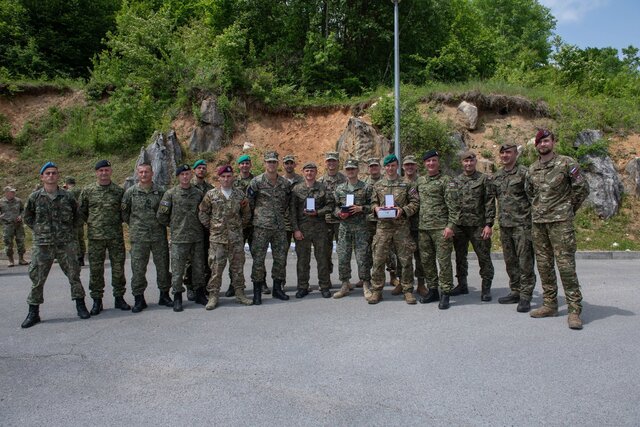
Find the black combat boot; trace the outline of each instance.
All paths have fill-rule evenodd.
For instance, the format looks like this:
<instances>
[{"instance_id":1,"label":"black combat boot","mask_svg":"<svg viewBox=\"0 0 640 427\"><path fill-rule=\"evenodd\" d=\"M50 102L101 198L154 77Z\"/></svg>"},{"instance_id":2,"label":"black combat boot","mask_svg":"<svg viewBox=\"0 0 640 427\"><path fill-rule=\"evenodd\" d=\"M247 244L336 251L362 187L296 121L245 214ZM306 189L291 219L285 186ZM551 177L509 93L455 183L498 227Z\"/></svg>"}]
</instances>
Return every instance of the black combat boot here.
<instances>
[{"instance_id":1,"label":"black combat boot","mask_svg":"<svg viewBox=\"0 0 640 427\"><path fill-rule=\"evenodd\" d=\"M114 308L119 309L125 311L131 310L131 306L125 301L123 296L117 296L119 297L115 297L114 304Z\"/></svg>"},{"instance_id":2,"label":"black combat boot","mask_svg":"<svg viewBox=\"0 0 640 427\"><path fill-rule=\"evenodd\" d=\"M40 322L41 320L39 316L39 305L29 305L29 311L27 316L21 325L22 328L29 328Z\"/></svg>"},{"instance_id":3,"label":"black combat boot","mask_svg":"<svg viewBox=\"0 0 640 427\"><path fill-rule=\"evenodd\" d=\"M309 291L306 289L302 288L298 288L296 293L295 296L295 297L299 299L303 298L309 294Z\"/></svg>"},{"instance_id":4,"label":"black combat boot","mask_svg":"<svg viewBox=\"0 0 640 427\"><path fill-rule=\"evenodd\" d=\"M529 300L521 299L520 300L518 303L517 310L516 308L517 312L525 313L530 311L530 302Z\"/></svg>"},{"instance_id":5,"label":"black combat boot","mask_svg":"<svg viewBox=\"0 0 640 427\"><path fill-rule=\"evenodd\" d=\"M419 298L419 303L424 304L439 301L440 297L439 293L438 288L429 288L427 293L426 296L422 297Z\"/></svg>"},{"instance_id":6,"label":"black combat boot","mask_svg":"<svg viewBox=\"0 0 640 427\"><path fill-rule=\"evenodd\" d=\"M320 291L323 298L331 298L332 294L331 293L330 288L321 288Z\"/></svg>"},{"instance_id":7,"label":"black combat boot","mask_svg":"<svg viewBox=\"0 0 640 427\"><path fill-rule=\"evenodd\" d=\"M254 282L253 285L253 305L261 305L262 301L262 282Z\"/></svg>"},{"instance_id":8,"label":"black combat boot","mask_svg":"<svg viewBox=\"0 0 640 427\"><path fill-rule=\"evenodd\" d=\"M195 303L206 306L207 305L209 300L206 291L205 287L203 286L204 287L198 288L195 292L196 297L195 299Z\"/></svg>"},{"instance_id":9,"label":"black combat boot","mask_svg":"<svg viewBox=\"0 0 640 427\"><path fill-rule=\"evenodd\" d=\"M235 296L235 290L231 284L230 283L229 287L225 293L225 297L231 297Z\"/></svg>"},{"instance_id":10,"label":"black combat boot","mask_svg":"<svg viewBox=\"0 0 640 427\"><path fill-rule=\"evenodd\" d=\"M467 294L469 293L468 288L467 278L465 277L459 277L458 280L458 285L451 290L450 295L454 296L463 294Z\"/></svg>"},{"instance_id":11,"label":"black combat boot","mask_svg":"<svg viewBox=\"0 0 640 427\"><path fill-rule=\"evenodd\" d=\"M284 283L280 280L276 280L274 279L273 289L273 293L272 294L273 298L276 298L284 301L289 300L289 296L285 294L285 293L282 288L282 283Z\"/></svg>"},{"instance_id":12,"label":"black combat boot","mask_svg":"<svg viewBox=\"0 0 640 427\"><path fill-rule=\"evenodd\" d=\"M498 298L498 303L501 304L514 304L519 302L520 298L519 293L511 291L508 295Z\"/></svg>"},{"instance_id":13,"label":"black combat boot","mask_svg":"<svg viewBox=\"0 0 640 427\"><path fill-rule=\"evenodd\" d=\"M137 313L141 312L145 307L146 309L146 303L144 299L144 295L136 295L134 296L135 302L131 312L136 313Z\"/></svg>"},{"instance_id":14,"label":"black combat boot","mask_svg":"<svg viewBox=\"0 0 640 427\"><path fill-rule=\"evenodd\" d=\"M173 301L172 301L170 296L169 291L160 291L159 302L158 300L158 305L161 305L169 307L173 307Z\"/></svg>"},{"instance_id":15,"label":"black combat boot","mask_svg":"<svg viewBox=\"0 0 640 427\"><path fill-rule=\"evenodd\" d=\"M100 298L94 298L93 301L93 305L90 314L94 316L99 314L103 309L102 299Z\"/></svg>"},{"instance_id":16,"label":"black combat boot","mask_svg":"<svg viewBox=\"0 0 640 427\"><path fill-rule=\"evenodd\" d=\"M450 306L449 298L449 294L447 294L443 292L440 296L440 301L438 307L441 310L445 310L449 308Z\"/></svg>"},{"instance_id":17,"label":"black combat boot","mask_svg":"<svg viewBox=\"0 0 640 427\"><path fill-rule=\"evenodd\" d=\"M490 291L492 283L492 281L487 279L483 279L482 281L481 296L481 301L484 302L488 302L492 300L492 297Z\"/></svg>"},{"instance_id":18,"label":"black combat boot","mask_svg":"<svg viewBox=\"0 0 640 427\"><path fill-rule=\"evenodd\" d=\"M75 299L76 303L77 315L82 319L89 319L91 316L85 304L84 298L77 298L76 301Z\"/></svg>"},{"instance_id":19,"label":"black combat boot","mask_svg":"<svg viewBox=\"0 0 640 427\"><path fill-rule=\"evenodd\" d=\"M173 311L176 312L181 312L183 311L182 298L182 293L180 292L181 293L176 293L174 294Z\"/></svg>"}]
</instances>

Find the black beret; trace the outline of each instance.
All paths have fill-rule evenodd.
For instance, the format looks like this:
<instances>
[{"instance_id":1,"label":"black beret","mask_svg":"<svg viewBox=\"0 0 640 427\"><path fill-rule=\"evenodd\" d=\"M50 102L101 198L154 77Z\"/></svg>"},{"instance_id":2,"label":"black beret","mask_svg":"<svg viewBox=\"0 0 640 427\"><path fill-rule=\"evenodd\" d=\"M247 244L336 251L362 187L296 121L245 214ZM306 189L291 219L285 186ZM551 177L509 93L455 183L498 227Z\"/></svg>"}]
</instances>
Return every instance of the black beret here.
<instances>
[{"instance_id":1,"label":"black beret","mask_svg":"<svg viewBox=\"0 0 640 427\"><path fill-rule=\"evenodd\" d=\"M104 167L111 167L111 163L107 160L99 160L95 165L95 170L97 170Z\"/></svg>"},{"instance_id":2,"label":"black beret","mask_svg":"<svg viewBox=\"0 0 640 427\"><path fill-rule=\"evenodd\" d=\"M176 176L180 175L182 172L191 170L190 166L188 164L184 164L182 165L177 167L176 170Z\"/></svg>"},{"instance_id":3,"label":"black beret","mask_svg":"<svg viewBox=\"0 0 640 427\"><path fill-rule=\"evenodd\" d=\"M422 156L423 161L425 161L430 158L434 157L439 156L439 154L437 150L433 149L424 153L423 158Z\"/></svg>"}]
</instances>

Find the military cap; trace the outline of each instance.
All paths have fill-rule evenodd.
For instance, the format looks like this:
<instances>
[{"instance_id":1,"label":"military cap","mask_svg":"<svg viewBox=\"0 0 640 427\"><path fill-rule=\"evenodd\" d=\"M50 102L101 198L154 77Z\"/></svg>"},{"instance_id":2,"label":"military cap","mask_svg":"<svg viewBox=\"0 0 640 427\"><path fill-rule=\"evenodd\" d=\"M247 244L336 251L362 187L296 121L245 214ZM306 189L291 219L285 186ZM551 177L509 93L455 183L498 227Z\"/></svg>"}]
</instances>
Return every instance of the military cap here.
<instances>
[{"instance_id":1,"label":"military cap","mask_svg":"<svg viewBox=\"0 0 640 427\"><path fill-rule=\"evenodd\" d=\"M467 150L467 151L462 152L460 156L460 160L463 160L471 158L476 158L476 154L472 151L471 150Z\"/></svg>"},{"instance_id":2,"label":"military cap","mask_svg":"<svg viewBox=\"0 0 640 427\"><path fill-rule=\"evenodd\" d=\"M230 165L224 165L217 168L217 175L220 176L225 173L233 173L233 170Z\"/></svg>"},{"instance_id":3,"label":"military cap","mask_svg":"<svg viewBox=\"0 0 640 427\"><path fill-rule=\"evenodd\" d=\"M303 165L302 169L317 169L317 167L316 163L312 162L307 162Z\"/></svg>"},{"instance_id":4,"label":"military cap","mask_svg":"<svg viewBox=\"0 0 640 427\"><path fill-rule=\"evenodd\" d=\"M111 165L110 161L109 161L105 159L98 161L95 165L95 170L97 170L104 167L111 167Z\"/></svg>"},{"instance_id":5,"label":"military cap","mask_svg":"<svg viewBox=\"0 0 640 427\"><path fill-rule=\"evenodd\" d=\"M554 135L550 130L546 129L539 129L535 137L535 143L533 143L537 146L541 140L547 137L550 137L555 140L555 136Z\"/></svg>"},{"instance_id":6,"label":"military cap","mask_svg":"<svg viewBox=\"0 0 640 427\"><path fill-rule=\"evenodd\" d=\"M328 160L339 160L339 153L337 152L326 152L325 155L325 161Z\"/></svg>"},{"instance_id":7,"label":"military cap","mask_svg":"<svg viewBox=\"0 0 640 427\"><path fill-rule=\"evenodd\" d=\"M290 162L288 161L295 162L295 158L294 155L290 154L283 157L283 163Z\"/></svg>"},{"instance_id":8,"label":"military cap","mask_svg":"<svg viewBox=\"0 0 640 427\"><path fill-rule=\"evenodd\" d=\"M437 150L433 149L424 153L422 160L425 161L430 158L434 157L439 156L439 154Z\"/></svg>"},{"instance_id":9,"label":"military cap","mask_svg":"<svg viewBox=\"0 0 640 427\"><path fill-rule=\"evenodd\" d=\"M246 161L251 161L250 156L246 154L242 155L237 159L237 164L239 164Z\"/></svg>"},{"instance_id":10,"label":"military cap","mask_svg":"<svg viewBox=\"0 0 640 427\"><path fill-rule=\"evenodd\" d=\"M4 192L16 192L16 189L10 185L8 185L4 187Z\"/></svg>"},{"instance_id":11,"label":"military cap","mask_svg":"<svg viewBox=\"0 0 640 427\"><path fill-rule=\"evenodd\" d=\"M264 161L277 161L279 160L279 156L277 152L275 151L269 151L264 154Z\"/></svg>"},{"instance_id":12,"label":"military cap","mask_svg":"<svg viewBox=\"0 0 640 427\"><path fill-rule=\"evenodd\" d=\"M186 164L184 164L182 165L177 167L176 170L176 176L180 175L183 172L191 170L190 166Z\"/></svg>"},{"instance_id":13,"label":"military cap","mask_svg":"<svg viewBox=\"0 0 640 427\"><path fill-rule=\"evenodd\" d=\"M42 166L40 170L40 175L42 175L46 169L51 168L57 168L57 165L54 163L50 161L49 161Z\"/></svg>"},{"instance_id":14,"label":"military cap","mask_svg":"<svg viewBox=\"0 0 640 427\"><path fill-rule=\"evenodd\" d=\"M357 159L348 159L345 163L344 169L355 169L359 168L359 163Z\"/></svg>"},{"instance_id":15,"label":"military cap","mask_svg":"<svg viewBox=\"0 0 640 427\"><path fill-rule=\"evenodd\" d=\"M404 157L403 161L403 165L406 164L418 164L414 155L408 155Z\"/></svg>"},{"instance_id":16,"label":"military cap","mask_svg":"<svg viewBox=\"0 0 640 427\"><path fill-rule=\"evenodd\" d=\"M65 183L70 184L76 185L76 180L75 178L71 176L67 176L66 178L65 176Z\"/></svg>"},{"instance_id":17,"label":"military cap","mask_svg":"<svg viewBox=\"0 0 640 427\"><path fill-rule=\"evenodd\" d=\"M394 155L396 154L390 154L386 156L383 161L383 165L386 166L391 163L393 162L397 162L398 160L398 158Z\"/></svg>"},{"instance_id":18,"label":"military cap","mask_svg":"<svg viewBox=\"0 0 640 427\"><path fill-rule=\"evenodd\" d=\"M207 164L205 160L203 159L199 159L193 164L192 169L196 169L197 167L202 165L206 166Z\"/></svg>"},{"instance_id":19,"label":"military cap","mask_svg":"<svg viewBox=\"0 0 640 427\"><path fill-rule=\"evenodd\" d=\"M367 160L368 166L371 166L375 165L380 166L380 159L378 158L371 158Z\"/></svg>"},{"instance_id":20,"label":"military cap","mask_svg":"<svg viewBox=\"0 0 640 427\"><path fill-rule=\"evenodd\" d=\"M505 143L500 146L499 152L502 153L502 152L512 148L517 148L517 144L516 144L512 142L507 142L509 143Z\"/></svg>"}]
</instances>

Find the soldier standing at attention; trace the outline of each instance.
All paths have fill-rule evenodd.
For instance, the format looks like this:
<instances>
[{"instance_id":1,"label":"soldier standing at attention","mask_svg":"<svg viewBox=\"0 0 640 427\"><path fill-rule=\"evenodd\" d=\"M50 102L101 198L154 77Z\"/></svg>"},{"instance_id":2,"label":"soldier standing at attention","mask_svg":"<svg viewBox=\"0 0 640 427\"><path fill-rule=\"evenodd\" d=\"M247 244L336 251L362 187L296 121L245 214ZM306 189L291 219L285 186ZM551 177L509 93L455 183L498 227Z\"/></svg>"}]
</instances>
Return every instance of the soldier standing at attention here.
<instances>
[{"instance_id":1,"label":"soldier standing at attention","mask_svg":"<svg viewBox=\"0 0 640 427\"><path fill-rule=\"evenodd\" d=\"M103 309L102 300L105 286L104 273L104 265L106 253L108 251L111 268L111 283L115 300L114 308L125 310L131 310L130 306L124 299L126 281L124 271L125 256L126 257L122 225L121 202L125 191L111 180L112 172L111 163L107 160L99 160L95 166L95 171L97 182L84 188L80 198L80 213L82 218L87 224L87 228L89 241L88 248L90 271L90 280L89 284L90 294L93 300L92 315L98 315Z\"/></svg>"},{"instance_id":2,"label":"soldier standing at attention","mask_svg":"<svg viewBox=\"0 0 640 427\"><path fill-rule=\"evenodd\" d=\"M80 222L77 201L70 193L58 187L59 175L57 166L53 162L48 162L40 169L40 179L43 187L35 191L29 196L24 212L24 222L33 230L33 250L32 259L29 269L29 275L32 282L32 288L27 300L29 307L29 312L21 327L28 328L33 326L41 321L39 314L39 305L44 302L43 293L43 288L54 259L57 259L62 270L69 280L72 298L76 303L77 314L82 319L89 319L90 315L84 302L85 292L80 279L80 268L77 262L77 253L75 229Z\"/></svg>"},{"instance_id":3,"label":"soldier standing at attention","mask_svg":"<svg viewBox=\"0 0 640 427\"><path fill-rule=\"evenodd\" d=\"M339 184L346 182L346 177L339 170L339 154L336 152L327 152L325 155L325 174L318 179L319 182L324 184L328 192L331 193L331 197L333 198L333 193ZM333 216L333 212L331 212L324 217L327 225L327 239L330 250L327 255L328 257L330 275L333 273L333 264L332 260L333 242L338 240L339 224L339 220Z\"/></svg>"},{"instance_id":4,"label":"soldier standing at attention","mask_svg":"<svg viewBox=\"0 0 640 427\"><path fill-rule=\"evenodd\" d=\"M575 263L576 241L573 223L574 215L589 194L589 185L582 175L578 163L572 158L556 154L553 149L556 143L554 134L544 128L536 133L535 145L539 155L539 159L530 166L526 189L532 204L532 234L534 249L543 290L543 306L531 312L531 317L537 318L558 316L557 291L557 280L554 267L554 259L560 275L568 307L568 324L570 329L582 329L582 321L580 317L582 310L582 296L577 276Z\"/></svg>"},{"instance_id":5,"label":"soldier standing at attention","mask_svg":"<svg viewBox=\"0 0 640 427\"><path fill-rule=\"evenodd\" d=\"M273 297L282 300L289 300L282 287L286 277L286 259L288 248L286 240L285 218L286 212L290 207L291 188L287 180L277 173L279 160L277 151L266 152L264 157L265 165L265 172L253 178L247 190L247 194L253 214L253 241L251 245L251 252L253 259L251 278L253 282L253 304L258 305L262 304L261 295L263 286L266 286L266 274L265 259L269 244L271 246L273 261L272 269L273 287Z\"/></svg>"},{"instance_id":6,"label":"soldier standing at attention","mask_svg":"<svg viewBox=\"0 0 640 427\"><path fill-rule=\"evenodd\" d=\"M348 159L345 164L345 173L348 181L338 186L334 194L335 204L334 215L341 219L337 246L339 279L342 285L340 290L333 295L334 300L349 295L351 289L350 281L351 277L351 259L352 251L355 251L359 279L363 284L365 294L369 296L371 275L369 227L367 217L371 210L372 187L358 179L359 165L356 159ZM346 198L350 199L348 204Z\"/></svg>"},{"instance_id":7,"label":"soldier standing at attention","mask_svg":"<svg viewBox=\"0 0 640 427\"><path fill-rule=\"evenodd\" d=\"M415 247L410 235L409 218L417 212L419 205L418 196L414 186L408 185L398 173L398 160L395 155L391 154L384 158L385 176L374 185L372 199L372 208L378 217L376 233L373 242L372 294L368 300L368 304L377 304L382 298L382 293L385 278L384 267L390 251L395 251L398 261L402 266L401 282L403 290L404 298L407 304L416 304L416 300L412 293L413 289L413 277L411 265L411 260ZM395 210L395 217L388 219L380 219L380 212L385 208Z\"/></svg>"},{"instance_id":8,"label":"soldier standing at attention","mask_svg":"<svg viewBox=\"0 0 640 427\"><path fill-rule=\"evenodd\" d=\"M85 237L84 228L84 224L80 224L77 231L78 247L78 262L81 267L85 265L84 260L86 249ZM79 204L82 189L76 185L76 181L74 177L68 176L65 180L64 188L72 194L76 199Z\"/></svg>"},{"instance_id":9,"label":"soldier standing at attention","mask_svg":"<svg viewBox=\"0 0 640 427\"><path fill-rule=\"evenodd\" d=\"M234 178L232 166L224 165L217 169L218 180L220 184L219 188L213 188L206 193L199 207L199 219L201 223L209 232L210 242L208 256L208 260L212 274L207 286L208 296L207 310L214 310L218 303L224 269L228 259L231 280L236 300L239 304L252 305L252 301L245 297L245 282L243 270L245 261L243 233L243 228L250 220L250 210L246 194L233 187Z\"/></svg>"},{"instance_id":10,"label":"soldier standing at attention","mask_svg":"<svg viewBox=\"0 0 640 427\"><path fill-rule=\"evenodd\" d=\"M495 217L495 194L490 177L476 170L477 160L475 153L471 151L465 151L461 156L463 171L456 179L460 198L460 216L454 239L454 246L456 253L456 275L458 279L458 286L452 290L451 295L468 294L468 263L467 258L469 241L477 255L480 268L480 275L482 279L481 301L487 302L492 300L490 291L494 274L494 270L491 258L491 244L492 228Z\"/></svg>"},{"instance_id":11,"label":"soldier standing at attention","mask_svg":"<svg viewBox=\"0 0 640 427\"><path fill-rule=\"evenodd\" d=\"M318 166L310 161L303 166L304 181L293 186L291 193L291 220L296 242L295 248L297 256L297 287L296 298L304 298L309 292L309 285L311 254L311 248L313 244L315 258L317 263L319 287L323 298L331 298L331 284L327 252L331 251L327 239L327 225L325 221L325 216L333 211L334 203L333 194L328 192L323 184L316 180Z\"/></svg>"},{"instance_id":12,"label":"soldier standing at attention","mask_svg":"<svg viewBox=\"0 0 640 427\"><path fill-rule=\"evenodd\" d=\"M4 187L4 196L0 201L0 217L3 227L3 239L7 257L8 257L8 266L11 267L15 266L13 247L14 239L16 244L19 259L18 262L21 265L26 265L29 263L24 259L25 249L25 235L22 216L24 207L22 202L19 198L15 197L16 189L11 186Z\"/></svg>"},{"instance_id":13,"label":"soldier standing at attention","mask_svg":"<svg viewBox=\"0 0 640 427\"><path fill-rule=\"evenodd\" d=\"M516 164L518 157L518 146L514 143L506 143L500 146L500 159L503 166L494 176L494 185L499 211L500 238L507 272L509 279L510 294L497 299L500 304L518 304L517 312L528 312L535 284L534 259L534 254L531 233L531 204L525 190L527 168L521 165Z\"/></svg>"},{"instance_id":14,"label":"soldier standing at attention","mask_svg":"<svg viewBox=\"0 0 640 427\"><path fill-rule=\"evenodd\" d=\"M416 185L420 200L419 239L419 244L426 283L428 290L427 295L420 298L420 303L428 303L440 300L438 309L449 309L449 296L453 286L453 272L451 258L453 247L454 230L459 220L460 209L457 191L457 184L453 179L441 173L440 169L439 154L436 150L429 150L423 156L423 161L428 175L419 178Z\"/></svg>"},{"instance_id":15,"label":"soldier standing at attention","mask_svg":"<svg viewBox=\"0 0 640 427\"><path fill-rule=\"evenodd\" d=\"M304 181L303 177L295 172L296 164L294 155L290 154L283 157L283 166L285 172L283 176L289 183L292 189L297 184ZM285 223L287 234L286 240L289 246L287 248L287 254L288 254L292 240L294 231L292 225L291 221L288 215L285 218ZM285 259L285 267L286 269L286 264L288 256ZM282 284L284 289L286 282Z\"/></svg>"},{"instance_id":16,"label":"soldier standing at attention","mask_svg":"<svg viewBox=\"0 0 640 427\"><path fill-rule=\"evenodd\" d=\"M131 246L131 266L132 272L131 287L135 302L131 312L138 313L148 306L143 295L147 287L146 272L150 255L153 254L153 261L156 269L157 285L160 292L158 304L169 307L173 307L173 302L170 297L171 281L169 271L169 251L167 239L166 227L158 222L156 216L165 190L152 182L153 173L151 164L143 163L136 167L138 183L126 190L122 200L121 208L123 220L129 225L129 235Z\"/></svg>"},{"instance_id":17,"label":"soldier standing at attention","mask_svg":"<svg viewBox=\"0 0 640 427\"><path fill-rule=\"evenodd\" d=\"M170 227L170 238L171 244L170 253L172 277L172 286L174 297L173 312L183 312L182 295L184 291L183 280L188 262L191 262L192 270L193 287L195 292L195 302L202 305L206 305L208 301L205 293L203 246L204 232L198 216L199 206L203 198L202 192L191 184L192 172L190 166L185 164L175 169L179 183L166 192L161 200L156 219L162 224Z\"/></svg>"}]
</instances>

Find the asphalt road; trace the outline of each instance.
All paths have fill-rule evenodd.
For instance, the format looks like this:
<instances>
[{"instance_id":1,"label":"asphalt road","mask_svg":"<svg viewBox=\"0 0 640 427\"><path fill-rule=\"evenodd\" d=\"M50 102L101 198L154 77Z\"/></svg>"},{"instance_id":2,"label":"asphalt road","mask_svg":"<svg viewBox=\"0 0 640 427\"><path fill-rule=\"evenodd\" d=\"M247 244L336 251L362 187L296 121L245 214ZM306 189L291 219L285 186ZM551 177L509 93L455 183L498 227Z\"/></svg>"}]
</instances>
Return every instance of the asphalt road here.
<instances>
[{"instance_id":1,"label":"asphalt road","mask_svg":"<svg viewBox=\"0 0 640 427\"><path fill-rule=\"evenodd\" d=\"M149 308L140 314L113 310L113 298L105 298L105 312L86 321L77 318L66 280L56 264L50 274L41 311L43 322L26 331L19 328L27 312L26 298L30 285L25 266L0 270L0 286L4 300L0 307L0 425L265 425L548 425L619 426L640 424L640 377L638 260L578 259L578 272L585 298L583 331L568 330L565 304L558 318L534 319L515 311L515 305L497 305L497 297L507 293L503 261L495 260L494 302L481 304L477 262L470 261L470 295L452 298L452 308L441 312L434 304L409 306L386 290L382 303L369 307L360 290L341 300L323 300L317 290L303 300L294 299L295 257L289 256L289 302L281 302L266 296L261 307L243 307L224 297L218 309L207 313L202 306L186 303L182 314L157 305L157 290L151 285L146 294ZM541 301L539 282L533 299L536 307ZM81 273L86 290L89 276L86 266Z\"/></svg>"}]
</instances>

